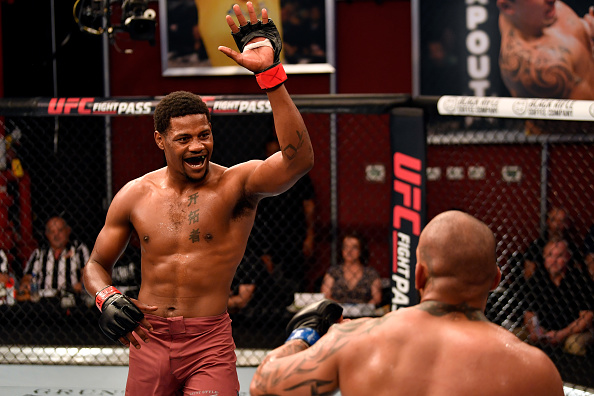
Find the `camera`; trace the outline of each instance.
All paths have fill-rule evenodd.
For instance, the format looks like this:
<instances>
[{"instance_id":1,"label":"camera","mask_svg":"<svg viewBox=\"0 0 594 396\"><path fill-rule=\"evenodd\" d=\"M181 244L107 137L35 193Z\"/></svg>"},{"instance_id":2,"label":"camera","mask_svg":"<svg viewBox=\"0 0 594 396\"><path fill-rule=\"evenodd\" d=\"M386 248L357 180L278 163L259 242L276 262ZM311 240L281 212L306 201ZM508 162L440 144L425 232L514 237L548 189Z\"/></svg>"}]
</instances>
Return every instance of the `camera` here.
<instances>
[{"instance_id":1,"label":"camera","mask_svg":"<svg viewBox=\"0 0 594 396\"><path fill-rule=\"evenodd\" d=\"M152 9L148 8L148 0L124 0L122 4L122 22L123 30L129 33L131 40L149 41L154 45L156 25L156 12Z\"/></svg>"},{"instance_id":2,"label":"camera","mask_svg":"<svg viewBox=\"0 0 594 396\"><path fill-rule=\"evenodd\" d=\"M149 0L78 0L73 10L74 18L78 25L81 31L96 35L107 34L113 40L116 33L128 33L131 40L144 41L148 41L151 45L155 45L155 34L157 22L155 10L149 8ZM119 10L121 14L118 22L117 18ZM112 20L116 21L115 25Z\"/></svg>"}]
</instances>

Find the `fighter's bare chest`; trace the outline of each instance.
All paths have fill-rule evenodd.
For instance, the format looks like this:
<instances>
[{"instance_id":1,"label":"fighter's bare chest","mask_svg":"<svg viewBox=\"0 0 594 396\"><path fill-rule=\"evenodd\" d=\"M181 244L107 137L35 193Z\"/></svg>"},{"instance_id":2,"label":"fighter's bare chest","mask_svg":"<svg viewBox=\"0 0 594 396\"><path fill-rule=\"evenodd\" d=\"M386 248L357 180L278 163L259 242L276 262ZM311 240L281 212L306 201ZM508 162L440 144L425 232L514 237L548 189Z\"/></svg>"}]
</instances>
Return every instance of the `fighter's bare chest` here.
<instances>
[{"instance_id":1,"label":"fighter's bare chest","mask_svg":"<svg viewBox=\"0 0 594 396\"><path fill-rule=\"evenodd\" d=\"M222 225L230 210L231 203L226 202L225 198L212 194L195 192L180 196L160 194L154 194L143 199L132 213L131 221L141 239L156 238L163 241L170 240L192 244L205 240L211 240L215 234L223 231Z\"/></svg>"}]
</instances>

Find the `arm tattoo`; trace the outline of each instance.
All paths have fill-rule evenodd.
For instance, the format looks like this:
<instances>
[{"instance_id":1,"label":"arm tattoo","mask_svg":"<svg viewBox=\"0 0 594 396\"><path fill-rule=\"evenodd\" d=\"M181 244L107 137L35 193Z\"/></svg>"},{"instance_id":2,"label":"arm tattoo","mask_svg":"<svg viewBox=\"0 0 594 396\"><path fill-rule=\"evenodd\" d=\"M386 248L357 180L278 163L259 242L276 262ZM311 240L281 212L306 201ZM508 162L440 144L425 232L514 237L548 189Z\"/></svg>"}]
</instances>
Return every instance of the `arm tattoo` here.
<instances>
[{"instance_id":1,"label":"arm tattoo","mask_svg":"<svg viewBox=\"0 0 594 396\"><path fill-rule=\"evenodd\" d=\"M307 380L297 384L295 386L284 389L288 391L294 390L304 386L310 388L310 394L313 396L320 396L331 395L336 392L333 390L329 392L320 392L319 388L325 385L328 385L332 383L332 381L326 381L315 379Z\"/></svg>"},{"instance_id":2,"label":"arm tattoo","mask_svg":"<svg viewBox=\"0 0 594 396\"><path fill-rule=\"evenodd\" d=\"M305 132L301 130L301 132L297 130L296 132L298 139L298 143L296 147L294 145L290 144L289 144L283 148L282 149L283 153L291 160L295 157L297 153L302 146L304 142L304 136Z\"/></svg>"},{"instance_id":3,"label":"arm tattoo","mask_svg":"<svg viewBox=\"0 0 594 396\"><path fill-rule=\"evenodd\" d=\"M463 303L455 305L448 304L435 301L428 301L418 305L417 308L425 311L434 316L440 317L452 313L462 313L468 320L475 321L488 321L482 311L474 307L470 307L467 303Z\"/></svg>"},{"instance_id":4,"label":"arm tattoo","mask_svg":"<svg viewBox=\"0 0 594 396\"><path fill-rule=\"evenodd\" d=\"M254 376L256 387L266 395L274 395L266 392L274 387L283 386L281 394L304 387L309 389L309 394L313 396L334 394L337 384L334 378L312 378L307 375L315 370L323 363L334 355L348 343L351 335L357 335L371 332L373 328L383 323L385 317L376 319L360 320L346 323L336 326L331 331L336 333L322 342L316 344L309 350L313 353L304 354L289 362L279 362L275 359L295 354L307 349L303 343L289 343L276 350L273 355L266 357ZM303 379L299 382L293 382L298 375Z\"/></svg>"},{"instance_id":5,"label":"arm tattoo","mask_svg":"<svg viewBox=\"0 0 594 396\"><path fill-rule=\"evenodd\" d=\"M571 52L569 48L562 46L542 46L528 47L519 43L513 30L509 34L507 42L502 48L500 56L500 67L503 80L515 97L568 98L575 86L581 80L574 74L571 62Z\"/></svg>"}]
</instances>

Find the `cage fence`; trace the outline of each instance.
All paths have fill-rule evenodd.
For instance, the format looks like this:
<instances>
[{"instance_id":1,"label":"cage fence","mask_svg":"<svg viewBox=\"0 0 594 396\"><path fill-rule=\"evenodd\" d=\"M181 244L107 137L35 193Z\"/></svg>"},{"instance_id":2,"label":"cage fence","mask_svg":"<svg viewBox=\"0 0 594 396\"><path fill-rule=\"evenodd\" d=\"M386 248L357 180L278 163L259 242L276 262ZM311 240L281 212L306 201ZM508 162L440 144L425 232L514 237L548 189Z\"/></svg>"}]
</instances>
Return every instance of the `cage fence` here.
<instances>
[{"instance_id":1,"label":"cage fence","mask_svg":"<svg viewBox=\"0 0 594 396\"><path fill-rule=\"evenodd\" d=\"M426 220L448 209L461 209L483 220L496 234L498 263L503 275L501 285L489 296L486 317L549 354L567 383L594 388L594 350L587 334L553 345L533 336L524 312L545 312L545 306L555 301L543 297L547 288L544 250L551 227L561 228L560 238L571 255L567 265L577 285L567 289L572 301L551 306L552 318L539 318L541 328L554 328L593 297L592 238L594 219L594 123L553 121L539 122L523 119L450 116L439 115L433 100L419 104L405 96L328 96L296 96L295 101L303 115L315 150L316 166L289 192L261 201L246 252L233 283L231 293L237 293L243 283L257 284L252 300L243 309L230 310L239 365L256 366L269 350L284 342L286 322L310 298L319 298L327 271L342 261L344 236L356 233L370 268L375 269L382 292L371 313L380 316L389 306L392 151L390 147L390 130L390 109L402 106L422 107L426 114ZM0 159L0 225L3 230L0 247L6 256L0 310L0 363L127 365L127 350L108 339L97 327L99 313L84 291L78 292L71 282L57 287L58 278L68 278L63 269L53 274L52 292L35 302L19 287L36 252L47 248L46 223L54 216L62 217L70 227L73 252L79 252L78 277L85 257L81 244L91 251L112 197L126 182L165 165L164 156L154 143L152 114L95 116L40 114L4 103L0 108ZM267 156L268 142L274 138L273 118L269 112L239 113L240 101L254 98L222 98L233 111L213 112L214 153L211 161L227 166ZM134 239L114 268L114 284L128 295L136 297L141 279L139 245ZM565 217L555 225L554 215ZM578 386L567 394L580 394ZM526 273L532 262L532 277Z\"/></svg>"},{"instance_id":2,"label":"cage fence","mask_svg":"<svg viewBox=\"0 0 594 396\"><path fill-rule=\"evenodd\" d=\"M570 336L561 331L593 308L594 278L592 235L594 231L594 204L590 198L594 192L594 122L441 115L435 111L428 111L427 132L427 219L445 210L458 209L468 212L485 222L496 235L498 264L502 272L502 281L489 298L486 313L490 320L514 333L521 339L542 349L555 363L565 381L590 387L594 386L594 354L591 323Z\"/></svg>"}]
</instances>

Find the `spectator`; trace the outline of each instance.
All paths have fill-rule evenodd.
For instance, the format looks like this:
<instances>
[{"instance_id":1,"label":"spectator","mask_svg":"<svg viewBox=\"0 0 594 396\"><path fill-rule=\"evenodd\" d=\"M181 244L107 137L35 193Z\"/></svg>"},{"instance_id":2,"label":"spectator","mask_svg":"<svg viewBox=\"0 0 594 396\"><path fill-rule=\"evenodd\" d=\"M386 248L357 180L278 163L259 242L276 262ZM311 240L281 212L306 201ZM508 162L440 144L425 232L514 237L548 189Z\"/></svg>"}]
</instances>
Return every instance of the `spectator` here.
<instances>
[{"instance_id":1,"label":"spectator","mask_svg":"<svg viewBox=\"0 0 594 396\"><path fill-rule=\"evenodd\" d=\"M86 245L76 240L70 240L71 228L62 217L52 217L46 222L45 235L49 245L35 249L28 260L20 287L21 291L30 292L33 281L38 287L40 297L60 297L60 294L65 294L70 297L72 293L79 296L82 290L81 273L82 268L89 258L89 251Z\"/></svg>"},{"instance_id":2,"label":"spectator","mask_svg":"<svg viewBox=\"0 0 594 396\"><path fill-rule=\"evenodd\" d=\"M324 277L321 290L325 297L336 301L340 303L358 303L379 305L382 300L382 295L381 280L377 271L373 268L367 266L367 252L362 238L357 233L348 233L343 237L342 244L342 264L330 267Z\"/></svg>"},{"instance_id":3,"label":"spectator","mask_svg":"<svg viewBox=\"0 0 594 396\"><path fill-rule=\"evenodd\" d=\"M232 288L228 303L228 307L233 323L234 340L239 347L247 347L270 348L280 345L284 340L281 330L286 326L291 315L286 308L293 300L290 283L266 256L261 257L246 255L238 268L232 283Z\"/></svg>"},{"instance_id":4,"label":"spectator","mask_svg":"<svg viewBox=\"0 0 594 396\"><path fill-rule=\"evenodd\" d=\"M8 258L4 250L0 249L0 274L7 274L9 273L9 269Z\"/></svg>"},{"instance_id":5,"label":"spectator","mask_svg":"<svg viewBox=\"0 0 594 396\"><path fill-rule=\"evenodd\" d=\"M314 241L315 194L312 182L308 174L305 174L296 184L287 191L279 195L271 197L261 201L258 206L252 234L248 244L246 256L256 255L283 278L291 281L290 294L305 288L305 273L306 261L313 256ZM280 150L279 142L273 134L265 145L265 153L266 159Z\"/></svg>"},{"instance_id":6,"label":"spectator","mask_svg":"<svg viewBox=\"0 0 594 396\"><path fill-rule=\"evenodd\" d=\"M509 262L510 273L505 276L501 286L507 288L502 297L505 301L506 313L507 317L501 324L513 332L524 341L529 335L523 325L526 308L526 302L533 297L529 289L528 282L535 275L546 271L543 266L543 248L549 240L569 240L569 223L567 213L562 207L552 207L547 214L546 227L541 236L531 243L523 255L519 253L513 255ZM570 244L575 259L571 262L579 262L579 253L574 245Z\"/></svg>"},{"instance_id":7,"label":"spectator","mask_svg":"<svg viewBox=\"0 0 594 396\"><path fill-rule=\"evenodd\" d=\"M537 239L529 246L524 255L524 275L526 279L530 278L539 268L538 263L543 263L543 250L545 245L550 241L566 240L568 244L569 251L573 259L572 263L576 265L581 265L581 256L577 247L571 240L569 233L569 219L565 209L558 207L554 207L547 213L546 228L542 236Z\"/></svg>"},{"instance_id":8,"label":"spectator","mask_svg":"<svg viewBox=\"0 0 594 396\"><path fill-rule=\"evenodd\" d=\"M543 252L545 273L541 276L533 276L528 283L534 297L524 315L524 322L529 335L529 341L537 345L545 347L553 347L562 346L565 352L577 355L585 355L587 345L592 339L592 326L594 315L594 292L585 278L583 272L569 265L572 259L568 247L568 243L564 240L558 241L549 241L545 246Z\"/></svg>"},{"instance_id":9,"label":"spectator","mask_svg":"<svg viewBox=\"0 0 594 396\"><path fill-rule=\"evenodd\" d=\"M10 267L8 262L8 258L4 250L0 249L0 305L6 304L10 305L14 304L16 296L15 289L15 278L11 272Z\"/></svg>"}]
</instances>

